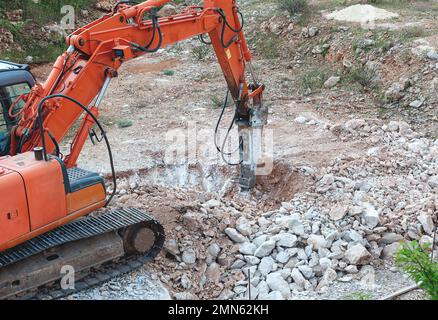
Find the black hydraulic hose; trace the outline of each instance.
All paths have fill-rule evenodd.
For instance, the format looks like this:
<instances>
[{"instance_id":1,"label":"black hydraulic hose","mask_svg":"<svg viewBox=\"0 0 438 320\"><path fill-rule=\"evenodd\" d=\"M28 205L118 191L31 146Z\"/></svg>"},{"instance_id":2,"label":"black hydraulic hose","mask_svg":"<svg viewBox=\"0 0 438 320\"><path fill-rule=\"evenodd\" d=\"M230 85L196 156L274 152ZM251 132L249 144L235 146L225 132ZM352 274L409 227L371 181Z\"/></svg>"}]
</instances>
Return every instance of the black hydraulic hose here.
<instances>
[{"instance_id":1,"label":"black hydraulic hose","mask_svg":"<svg viewBox=\"0 0 438 320\"><path fill-rule=\"evenodd\" d=\"M220 124L222 121L223 116L227 105L228 103L229 95L230 91L228 89L227 91L224 103L222 107L222 110L218 120L216 124L214 136L214 143L216 148L218 152L222 153L222 151L217 142L217 136ZM226 155L230 155L233 153L223 153ZM234 122L234 119L233 120Z\"/></svg>"},{"instance_id":2,"label":"black hydraulic hose","mask_svg":"<svg viewBox=\"0 0 438 320\"><path fill-rule=\"evenodd\" d=\"M218 9L216 10L223 19L223 24L221 34L221 44L223 48L228 48L237 38L239 33L243 30L245 22L244 18L242 13L238 10L237 11L241 19L241 25L239 29L235 29L229 24L226 16L222 9ZM224 42L225 36L226 27L228 27L232 32L237 33L226 43Z\"/></svg>"},{"instance_id":3,"label":"black hydraulic hose","mask_svg":"<svg viewBox=\"0 0 438 320\"><path fill-rule=\"evenodd\" d=\"M204 35L202 34L201 34L198 36L200 41L204 44L207 45L211 45L212 43L211 41L209 42L204 39Z\"/></svg>"},{"instance_id":4,"label":"black hydraulic hose","mask_svg":"<svg viewBox=\"0 0 438 320\"><path fill-rule=\"evenodd\" d=\"M153 32L151 39L147 45L143 47L147 48L148 50L154 41L156 36L158 20L157 19L155 11L151 11L151 16Z\"/></svg>"},{"instance_id":5,"label":"black hydraulic hose","mask_svg":"<svg viewBox=\"0 0 438 320\"><path fill-rule=\"evenodd\" d=\"M59 98L63 98L68 100L74 103L86 112L92 118L95 123L99 128L104 139L107 147L110 164L112 173L113 183L113 190L106 203L105 206L107 206L115 195L117 186L116 177L113 158L110 144L103 128L99 121L91 111L81 103L75 99L62 94L55 94L46 97L41 100L38 106L38 119L43 151L44 159L45 161L49 161L48 160L43 123L42 116L42 107L45 102L50 99Z\"/></svg>"},{"instance_id":6,"label":"black hydraulic hose","mask_svg":"<svg viewBox=\"0 0 438 320\"><path fill-rule=\"evenodd\" d=\"M225 147L226 142L237 118L237 112L236 112L231 122L225 137L222 144L221 152L221 156L223 160L227 165L232 166L237 166L243 163L243 160L241 160L237 163L232 163L225 159L225 155L226 155L223 151ZM243 142L240 136L239 137L239 150L240 150L243 144Z\"/></svg>"},{"instance_id":7,"label":"black hydraulic hose","mask_svg":"<svg viewBox=\"0 0 438 320\"><path fill-rule=\"evenodd\" d=\"M161 47L163 39L163 37L159 23L158 18L156 14L156 9L152 9L151 12L151 17L152 23L153 33L152 37L150 41L145 47L135 43L131 42L131 45L138 49L139 50L148 53L153 53L158 51ZM159 40L157 46L153 49L148 48L152 45L152 44L155 39L156 35L156 32L158 32Z\"/></svg>"},{"instance_id":8,"label":"black hydraulic hose","mask_svg":"<svg viewBox=\"0 0 438 320\"><path fill-rule=\"evenodd\" d=\"M48 130L47 132L52 142L55 146L55 156L59 158L60 152L60 148L58 143L50 131Z\"/></svg>"},{"instance_id":9,"label":"black hydraulic hose","mask_svg":"<svg viewBox=\"0 0 438 320\"><path fill-rule=\"evenodd\" d=\"M222 143L222 146L220 147L217 142L217 137L219 126L222 120L228 102L230 90L227 90L225 101L222 107L222 110L219 118L216 124L214 135L214 143L217 150L221 155L222 158L224 162L231 166L235 166L239 165L243 162L241 161L238 163L231 163L225 159L225 156L231 156L231 155L242 147L242 141L240 137L239 138L239 147L236 151L230 152L226 152L224 151L226 142L237 118L237 110L235 113L228 128L226 135Z\"/></svg>"}]
</instances>

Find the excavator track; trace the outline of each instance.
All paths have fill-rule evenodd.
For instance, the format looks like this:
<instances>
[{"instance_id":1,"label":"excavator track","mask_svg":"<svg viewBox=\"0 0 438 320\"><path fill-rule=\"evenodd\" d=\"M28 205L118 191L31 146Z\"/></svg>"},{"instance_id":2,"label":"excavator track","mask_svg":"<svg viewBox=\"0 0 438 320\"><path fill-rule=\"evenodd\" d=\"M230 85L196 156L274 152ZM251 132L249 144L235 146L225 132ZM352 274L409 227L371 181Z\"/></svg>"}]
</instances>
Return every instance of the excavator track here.
<instances>
[{"instance_id":1,"label":"excavator track","mask_svg":"<svg viewBox=\"0 0 438 320\"><path fill-rule=\"evenodd\" d=\"M135 209L122 209L94 217L86 217L72 222L33 239L19 246L0 253L0 299L24 299L37 298L43 292L45 297L54 299L62 297L98 284L113 277L133 270L154 259L162 249L165 239L163 226L150 215ZM72 267L75 274L74 288L62 289L58 281L62 276L64 266Z\"/></svg>"}]
</instances>

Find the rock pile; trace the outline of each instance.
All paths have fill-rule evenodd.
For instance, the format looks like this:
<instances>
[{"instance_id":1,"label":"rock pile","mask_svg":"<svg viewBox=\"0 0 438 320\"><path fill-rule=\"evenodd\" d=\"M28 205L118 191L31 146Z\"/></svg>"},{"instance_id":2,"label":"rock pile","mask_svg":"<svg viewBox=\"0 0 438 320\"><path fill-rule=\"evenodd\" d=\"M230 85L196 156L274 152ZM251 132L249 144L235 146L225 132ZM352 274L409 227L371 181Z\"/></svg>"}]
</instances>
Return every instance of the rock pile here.
<instances>
[{"instance_id":1,"label":"rock pile","mask_svg":"<svg viewBox=\"0 0 438 320\"><path fill-rule=\"evenodd\" d=\"M364 276L365 272L359 272L362 266L371 264L376 267L383 263L382 259L390 259L402 240L419 240L423 242L432 242L432 234L437 213L438 200L436 195L438 167L438 141L430 141L413 132L406 123L393 121L388 124L380 125L360 119L347 121L341 128L343 139L364 138L371 146L364 155L353 155L339 156L332 165L314 174L314 185L307 192L298 194L289 202L284 202L280 209L238 219L235 228L227 228L225 232L240 248L231 269L242 269L245 275L251 274L252 298L265 299L288 299L295 293L305 290L324 292L333 281L348 281ZM247 298L245 280L236 284L234 291L236 298Z\"/></svg>"}]
</instances>

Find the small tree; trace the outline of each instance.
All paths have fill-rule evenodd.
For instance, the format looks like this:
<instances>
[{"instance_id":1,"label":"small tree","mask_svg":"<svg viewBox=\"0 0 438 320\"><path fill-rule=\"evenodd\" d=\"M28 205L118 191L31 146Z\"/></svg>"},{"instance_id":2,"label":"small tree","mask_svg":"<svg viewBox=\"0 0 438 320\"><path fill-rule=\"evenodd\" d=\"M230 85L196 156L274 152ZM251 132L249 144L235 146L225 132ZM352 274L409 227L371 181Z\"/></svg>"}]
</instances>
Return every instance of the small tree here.
<instances>
[{"instance_id":1,"label":"small tree","mask_svg":"<svg viewBox=\"0 0 438 320\"><path fill-rule=\"evenodd\" d=\"M299 13L302 13L307 10L308 6L308 1L306 0L278 0L279 8L286 11L291 15L295 15Z\"/></svg>"},{"instance_id":2,"label":"small tree","mask_svg":"<svg viewBox=\"0 0 438 320\"><path fill-rule=\"evenodd\" d=\"M432 261L429 255L431 249L430 245L421 245L416 241L403 243L398 251L396 252L395 257L396 264L402 268L409 276L413 280L429 295L432 300L438 300L438 263Z\"/></svg>"}]
</instances>

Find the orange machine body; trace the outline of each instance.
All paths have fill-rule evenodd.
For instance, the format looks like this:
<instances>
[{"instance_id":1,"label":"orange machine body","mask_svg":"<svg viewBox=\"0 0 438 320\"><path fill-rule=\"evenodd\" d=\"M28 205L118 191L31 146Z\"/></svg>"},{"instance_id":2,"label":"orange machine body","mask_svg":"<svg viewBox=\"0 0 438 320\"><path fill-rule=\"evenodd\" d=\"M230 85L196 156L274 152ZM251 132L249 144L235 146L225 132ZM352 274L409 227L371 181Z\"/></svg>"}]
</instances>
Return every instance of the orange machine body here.
<instances>
[{"instance_id":1,"label":"orange machine body","mask_svg":"<svg viewBox=\"0 0 438 320\"><path fill-rule=\"evenodd\" d=\"M89 213L104 204L106 195L104 186L100 183L92 184L72 192L67 172L62 163L57 159L53 158L48 161L37 161L33 152L27 152L16 156L3 158L0 162L0 193L3 197L0 203L0 251L14 246L82 215Z\"/></svg>"},{"instance_id":2,"label":"orange machine body","mask_svg":"<svg viewBox=\"0 0 438 320\"><path fill-rule=\"evenodd\" d=\"M236 0L205 0L203 6L193 6L176 15L158 18L154 28L154 21L147 18L150 13L170 0L150 0L133 6L123 3L111 13L77 30L67 37L68 50L57 59L47 80L42 84L36 84L25 98L26 102L17 125L12 129L10 157L0 159L0 251L10 248L104 206L106 194L103 179L90 172L77 171L76 162L99 114L98 106L110 79L117 76L117 72L125 61L147 54L143 46L159 49L192 37L208 34L222 70L230 92L236 104L240 130L243 122L249 127L250 109L250 99L261 100L262 86L257 91L246 83L246 65L250 63L251 57L243 34ZM55 151L57 142L61 142L76 121L82 121L71 145L70 152L60 159L50 156L47 162L36 160L32 150L42 145L47 155ZM162 36L161 42L156 33L158 23ZM78 103L74 103L64 97L75 99ZM89 111L84 118L84 109ZM85 107L78 108L79 103Z\"/></svg>"}]
</instances>

